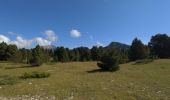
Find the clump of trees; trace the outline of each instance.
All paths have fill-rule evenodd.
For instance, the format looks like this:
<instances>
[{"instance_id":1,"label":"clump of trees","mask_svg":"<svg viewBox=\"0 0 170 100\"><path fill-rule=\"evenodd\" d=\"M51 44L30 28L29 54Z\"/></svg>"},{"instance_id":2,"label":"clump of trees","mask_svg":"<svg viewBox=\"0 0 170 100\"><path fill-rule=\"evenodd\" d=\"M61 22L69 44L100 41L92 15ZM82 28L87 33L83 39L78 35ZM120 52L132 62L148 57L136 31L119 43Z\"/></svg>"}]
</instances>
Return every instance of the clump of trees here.
<instances>
[{"instance_id":1,"label":"clump of trees","mask_svg":"<svg viewBox=\"0 0 170 100\"><path fill-rule=\"evenodd\" d=\"M158 57L159 58L170 58L170 37L168 35L164 34L158 34L156 35L151 37L151 39L149 43L149 47L151 51L151 55L154 56Z\"/></svg>"},{"instance_id":2,"label":"clump of trees","mask_svg":"<svg viewBox=\"0 0 170 100\"><path fill-rule=\"evenodd\" d=\"M32 66L39 66L43 64L44 62L48 62L47 61L46 57L47 59L48 57L43 48L42 49L39 45L37 46L33 49L32 50L32 56L29 62Z\"/></svg>"},{"instance_id":3,"label":"clump of trees","mask_svg":"<svg viewBox=\"0 0 170 100\"><path fill-rule=\"evenodd\" d=\"M149 41L148 45L144 45L139 39L135 38L132 43L129 53L129 58L131 61L143 59L152 58L152 59L159 58L170 58L170 37L166 34L159 34L161 33L157 34L154 36L152 36L150 42Z\"/></svg>"},{"instance_id":4,"label":"clump of trees","mask_svg":"<svg viewBox=\"0 0 170 100\"><path fill-rule=\"evenodd\" d=\"M150 57L149 56L150 51L149 50L148 46L143 44L142 41L137 38L136 38L132 41L132 45L130 47L129 55L129 59L132 61L143 59Z\"/></svg>"},{"instance_id":5,"label":"clump of trees","mask_svg":"<svg viewBox=\"0 0 170 100\"><path fill-rule=\"evenodd\" d=\"M8 45L4 42L0 43L0 60L3 61L7 61L20 62L21 58L20 57L21 55L19 50L18 49L16 45Z\"/></svg>"}]
</instances>

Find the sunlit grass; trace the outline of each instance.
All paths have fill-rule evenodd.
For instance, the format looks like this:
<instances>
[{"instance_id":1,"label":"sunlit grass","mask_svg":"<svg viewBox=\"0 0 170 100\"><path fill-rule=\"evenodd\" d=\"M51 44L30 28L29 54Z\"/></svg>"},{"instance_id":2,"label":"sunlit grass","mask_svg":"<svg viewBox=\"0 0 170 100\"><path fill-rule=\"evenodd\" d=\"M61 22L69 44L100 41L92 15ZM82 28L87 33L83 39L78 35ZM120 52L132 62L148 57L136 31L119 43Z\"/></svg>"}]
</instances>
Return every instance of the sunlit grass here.
<instances>
[{"instance_id":1,"label":"sunlit grass","mask_svg":"<svg viewBox=\"0 0 170 100\"><path fill-rule=\"evenodd\" d=\"M152 62L145 64L134 64L134 62L120 65L120 70L115 72L105 72L97 71L98 67L97 68L96 62L79 62L63 63L59 63L45 64L40 67L21 67L26 65L17 64L11 63L6 62L0 63L0 76L8 75L13 77L17 77L21 76L25 72L29 73L37 71L50 73L50 77L46 78L38 79L33 79L21 80L17 83L12 85L0 85L0 97L14 97L26 95L27 96L41 96L42 98L55 96L55 98L61 100L65 99L82 100L115 100L141 100L145 99L152 100L166 100L170 99L170 60L163 59L165 60L156 60Z\"/></svg>"}]
</instances>

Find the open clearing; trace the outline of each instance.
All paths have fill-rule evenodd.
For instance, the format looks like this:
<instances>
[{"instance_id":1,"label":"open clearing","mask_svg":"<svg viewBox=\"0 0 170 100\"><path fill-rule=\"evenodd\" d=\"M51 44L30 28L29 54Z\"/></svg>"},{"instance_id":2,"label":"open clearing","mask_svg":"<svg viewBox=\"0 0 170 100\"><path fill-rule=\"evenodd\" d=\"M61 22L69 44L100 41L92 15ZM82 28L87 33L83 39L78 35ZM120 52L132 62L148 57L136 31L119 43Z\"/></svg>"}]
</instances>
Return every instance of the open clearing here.
<instances>
[{"instance_id":1,"label":"open clearing","mask_svg":"<svg viewBox=\"0 0 170 100\"><path fill-rule=\"evenodd\" d=\"M13 98L20 97L24 96L29 98L35 96L42 98L45 100L51 98L62 100L72 100L70 99L77 100L170 100L170 60L165 59L163 60L156 60L148 64L139 64L137 65L133 63L124 64L120 65L120 70L116 72L100 72L97 67L95 62L82 62L60 63L53 63L45 64L40 67L24 67L24 65L20 64L11 63L3 62L0 63L0 76L7 75L17 77L21 76L25 72L41 71L48 72L52 75L50 77L41 79L25 79L27 80L18 79L18 83L11 85L0 85L0 98Z\"/></svg>"}]
</instances>

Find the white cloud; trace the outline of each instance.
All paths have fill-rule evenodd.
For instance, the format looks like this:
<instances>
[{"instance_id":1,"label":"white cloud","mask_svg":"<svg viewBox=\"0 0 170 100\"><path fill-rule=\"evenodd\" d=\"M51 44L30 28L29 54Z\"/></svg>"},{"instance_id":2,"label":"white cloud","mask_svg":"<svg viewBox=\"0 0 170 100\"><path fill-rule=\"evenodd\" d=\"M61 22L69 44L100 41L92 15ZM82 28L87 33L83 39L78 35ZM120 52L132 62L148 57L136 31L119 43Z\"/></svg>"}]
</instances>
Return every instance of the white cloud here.
<instances>
[{"instance_id":1,"label":"white cloud","mask_svg":"<svg viewBox=\"0 0 170 100\"><path fill-rule=\"evenodd\" d=\"M24 39L20 36L17 36L15 41L10 41L9 45L10 44L14 44L18 46L16 47L22 48L31 46L33 42L33 40L28 40Z\"/></svg>"},{"instance_id":2,"label":"white cloud","mask_svg":"<svg viewBox=\"0 0 170 100\"><path fill-rule=\"evenodd\" d=\"M53 30L47 30L43 33L48 36L45 38L50 41L56 41L58 38Z\"/></svg>"},{"instance_id":3,"label":"white cloud","mask_svg":"<svg viewBox=\"0 0 170 100\"><path fill-rule=\"evenodd\" d=\"M11 40L7 37L3 35L0 35L0 43L4 42L9 43L10 41Z\"/></svg>"},{"instance_id":4,"label":"white cloud","mask_svg":"<svg viewBox=\"0 0 170 100\"><path fill-rule=\"evenodd\" d=\"M51 45L53 41L54 42L57 41L58 38L53 30L47 30L42 33L45 34L46 37L44 38L40 37L36 37L32 39L27 39L29 40L22 38L24 37L21 37L18 33L12 32L7 32L7 34L16 36L16 40L11 41L10 38L9 38L5 36L0 34L0 43L2 42L6 42L8 44L14 44L19 48L25 48L33 45L33 43L39 44L40 46Z\"/></svg>"},{"instance_id":5,"label":"white cloud","mask_svg":"<svg viewBox=\"0 0 170 100\"><path fill-rule=\"evenodd\" d=\"M98 41L96 43L98 47L100 46L104 46L104 44Z\"/></svg>"},{"instance_id":6,"label":"white cloud","mask_svg":"<svg viewBox=\"0 0 170 100\"><path fill-rule=\"evenodd\" d=\"M76 38L80 37L81 36L81 32L77 31L79 30L74 29L73 28L70 32L71 37Z\"/></svg>"},{"instance_id":7,"label":"white cloud","mask_svg":"<svg viewBox=\"0 0 170 100\"><path fill-rule=\"evenodd\" d=\"M36 37L38 38L35 38L36 43L40 45L40 46L51 45L52 42L48 40L44 39L40 37Z\"/></svg>"}]
</instances>

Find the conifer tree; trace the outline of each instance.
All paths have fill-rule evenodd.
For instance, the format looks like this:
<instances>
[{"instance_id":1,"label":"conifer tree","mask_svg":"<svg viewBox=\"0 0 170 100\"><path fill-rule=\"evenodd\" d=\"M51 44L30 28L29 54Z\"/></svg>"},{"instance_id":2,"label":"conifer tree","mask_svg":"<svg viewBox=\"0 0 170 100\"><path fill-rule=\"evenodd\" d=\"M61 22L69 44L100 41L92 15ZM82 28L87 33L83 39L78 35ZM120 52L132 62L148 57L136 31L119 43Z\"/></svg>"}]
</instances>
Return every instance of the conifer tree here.
<instances>
[{"instance_id":1,"label":"conifer tree","mask_svg":"<svg viewBox=\"0 0 170 100\"><path fill-rule=\"evenodd\" d=\"M32 59L30 60L30 64L33 66L38 66L42 65L44 61L44 57L45 57L43 53L44 53L42 48L38 45L32 50Z\"/></svg>"},{"instance_id":2,"label":"conifer tree","mask_svg":"<svg viewBox=\"0 0 170 100\"><path fill-rule=\"evenodd\" d=\"M144 44L143 45L142 41L136 38L135 38L132 43L131 48L130 46L130 51L129 56L130 60L134 61L135 60L144 59L148 57L148 50Z\"/></svg>"}]
</instances>

